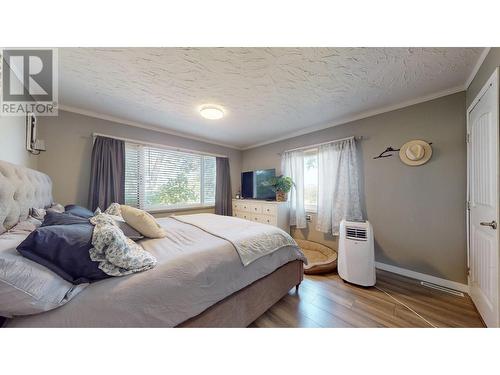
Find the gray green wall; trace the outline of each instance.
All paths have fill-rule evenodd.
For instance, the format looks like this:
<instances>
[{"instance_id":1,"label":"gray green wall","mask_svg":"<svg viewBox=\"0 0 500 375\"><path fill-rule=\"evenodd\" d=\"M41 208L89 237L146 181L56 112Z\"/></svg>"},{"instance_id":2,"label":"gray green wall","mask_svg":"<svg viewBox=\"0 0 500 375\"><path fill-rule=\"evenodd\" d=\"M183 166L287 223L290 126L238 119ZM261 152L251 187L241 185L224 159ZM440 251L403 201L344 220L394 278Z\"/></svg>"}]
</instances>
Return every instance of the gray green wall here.
<instances>
[{"instance_id":1,"label":"gray green wall","mask_svg":"<svg viewBox=\"0 0 500 375\"><path fill-rule=\"evenodd\" d=\"M476 73L475 77L467 89L466 100L467 107L470 105L481 89L485 83L490 77L495 69L500 66L500 48L496 47L497 48L491 48L489 52L477 73Z\"/></svg>"},{"instance_id":2,"label":"gray green wall","mask_svg":"<svg viewBox=\"0 0 500 375\"><path fill-rule=\"evenodd\" d=\"M465 111L465 91L452 95L334 127L252 149L243 152L242 163L243 170L262 168L280 168L280 152L291 148L309 145L354 135L365 137L359 144L361 164L363 202L365 214L374 227L377 261L461 283L466 283L466 242L465 219L466 178ZM397 148L410 139L422 139L433 143L433 158L426 164L419 167L410 167L402 163L398 156L376 160L372 158L389 146ZM295 237L312 239L337 247L336 239L329 235L325 235L314 230L314 225L310 225L306 231L291 231Z\"/></svg>"},{"instance_id":3,"label":"gray green wall","mask_svg":"<svg viewBox=\"0 0 500 375\"><path fill-rule=\"evenodd\" d=\"M26 125L24 116L0 116L0 160L6 161L15 164L35 169L37 168L37 156L33 155L27 151L25 146L26 142Z\"/></svg>"},{"instance_id":4,"label":"gray green wall","mask_svg":"<svg viewBox=\"0 0 500 375\"><path fill-rule=\"evenodd\" d=\"M70 112L60 111L58 117L39 117L39 138L45 139L47 151L39 155L38 169L51 177L54 185L53 192L55 201L64 204L74 203L85 206L88 202L91 154L93 142L92 133L98 133L171 146L224 155L229 156L231 171L232 188L235 193L239 188L241 164L241 151L212 144L193 140L186 138L126 125Z\"/></svg>"}]
</instances>

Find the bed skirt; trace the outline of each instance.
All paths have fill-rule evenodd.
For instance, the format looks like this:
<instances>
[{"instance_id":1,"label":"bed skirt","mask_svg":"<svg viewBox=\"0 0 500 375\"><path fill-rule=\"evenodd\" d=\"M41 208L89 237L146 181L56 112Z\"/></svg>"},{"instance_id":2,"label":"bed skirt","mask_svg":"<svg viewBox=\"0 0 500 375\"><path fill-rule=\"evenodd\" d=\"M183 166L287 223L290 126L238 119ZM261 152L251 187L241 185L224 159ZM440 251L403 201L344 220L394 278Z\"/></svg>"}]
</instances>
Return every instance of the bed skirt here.
<instances>
[{"instance_id":1,"label":"bed skirt","mask_svg":"<svg viewBox=\"0 0 500 375\"><path fill-rule=\"evenodd\" d=\"M288 293L290 289L300 284L303 278L303 262L298 260L287 263L272 273L258 280L246 287L238 291L212 306L200 314L178 325L177 327L224 328L247 327L254 321Z\"/></svg>"}]
</instances>

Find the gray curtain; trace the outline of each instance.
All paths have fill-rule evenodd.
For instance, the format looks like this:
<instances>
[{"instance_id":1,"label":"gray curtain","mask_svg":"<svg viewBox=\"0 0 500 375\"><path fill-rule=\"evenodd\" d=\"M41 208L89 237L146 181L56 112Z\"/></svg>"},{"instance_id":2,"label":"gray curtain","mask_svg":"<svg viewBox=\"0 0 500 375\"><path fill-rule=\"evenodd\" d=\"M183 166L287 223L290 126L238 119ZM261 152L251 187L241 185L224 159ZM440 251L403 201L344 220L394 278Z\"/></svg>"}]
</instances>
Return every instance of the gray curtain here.
<instances>
[{"instance_id":1,"label":"gray curtain","mask_svg":"<svg viewBox=\"0 0 500 375\"><path fill-rule=\"evenodd\" d=\"M122 204L124 203L125 173L125 141L99 136L95 139L92 152L91 163L91 170L89 196L89 206L93 211L98 207L104 210L112 203L115 202Z\"/></svg>"},{"instance_id":2,"label":"gray curtain","mask_svg":"<svg viewBox=\"0 0 500 375\"><path fill-rule=\"evenodd\" d=\"M215 213L219 215L232 216L232 194L231 190L230 169L229 162L228 158L218 157L216 159L216 181L215 204Z\"/></svg>"},{"instance_id":3,"label":"gray curtain","mask_svg":"<svg viewBox=\"0 0 500 375\"><path fill-rule=\"evenodd\" d=\"M355 140L353 137L349 139L330 143L319 146L318 155L318 204L316 230L325 233L331 232L336 236L339 232L339 227L342 219L353 220L359 220L363 219L360 201L361 201L358 171L359 165Z\"/></svg>"}]
</instances>

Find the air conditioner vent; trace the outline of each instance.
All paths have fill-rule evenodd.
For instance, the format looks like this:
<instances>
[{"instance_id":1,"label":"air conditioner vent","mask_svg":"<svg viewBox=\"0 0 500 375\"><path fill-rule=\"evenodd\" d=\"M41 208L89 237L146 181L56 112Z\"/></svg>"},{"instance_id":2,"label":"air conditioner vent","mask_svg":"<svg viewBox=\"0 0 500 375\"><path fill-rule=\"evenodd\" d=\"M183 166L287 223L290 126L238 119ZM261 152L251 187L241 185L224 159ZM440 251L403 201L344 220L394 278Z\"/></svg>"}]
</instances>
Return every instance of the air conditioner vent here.
<instances>
[{"instance_id":1,"label":"air conditioner vent","mask_svg":"<svg viewBox=\"0 0 500 375\"><path fill-rule=\"evenodd\" d=\"M363 228L351 227L346 227L346 238L356 240L362 241L366 241L367 239L367 230Z\"/></svg>"}]
</instances>

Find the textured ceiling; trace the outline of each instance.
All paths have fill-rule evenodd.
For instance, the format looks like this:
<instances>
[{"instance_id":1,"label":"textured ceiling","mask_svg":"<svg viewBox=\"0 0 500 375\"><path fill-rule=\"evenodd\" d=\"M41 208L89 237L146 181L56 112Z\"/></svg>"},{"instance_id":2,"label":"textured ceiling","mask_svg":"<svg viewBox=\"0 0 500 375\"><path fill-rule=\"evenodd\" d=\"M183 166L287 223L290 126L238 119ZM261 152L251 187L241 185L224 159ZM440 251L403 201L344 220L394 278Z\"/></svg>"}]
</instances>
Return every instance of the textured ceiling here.
<instances>
[{"instance_id":1,"label":"textured ceiling","mask_svg":"<svg viewBox=\"0 0 500 375\"><path fill-rule=\"evenodd\" d=\"M64 106L74 107L200 138L241 148L335 123L340 120L383 107L394 105L463 85L470 74L481 52L482 48L61 48L59 52L60 60L60 103ZM198 107L206 102L224 106L227 115L221 120L211 121L199 116Z\"/></svg>"}]
</instances>

